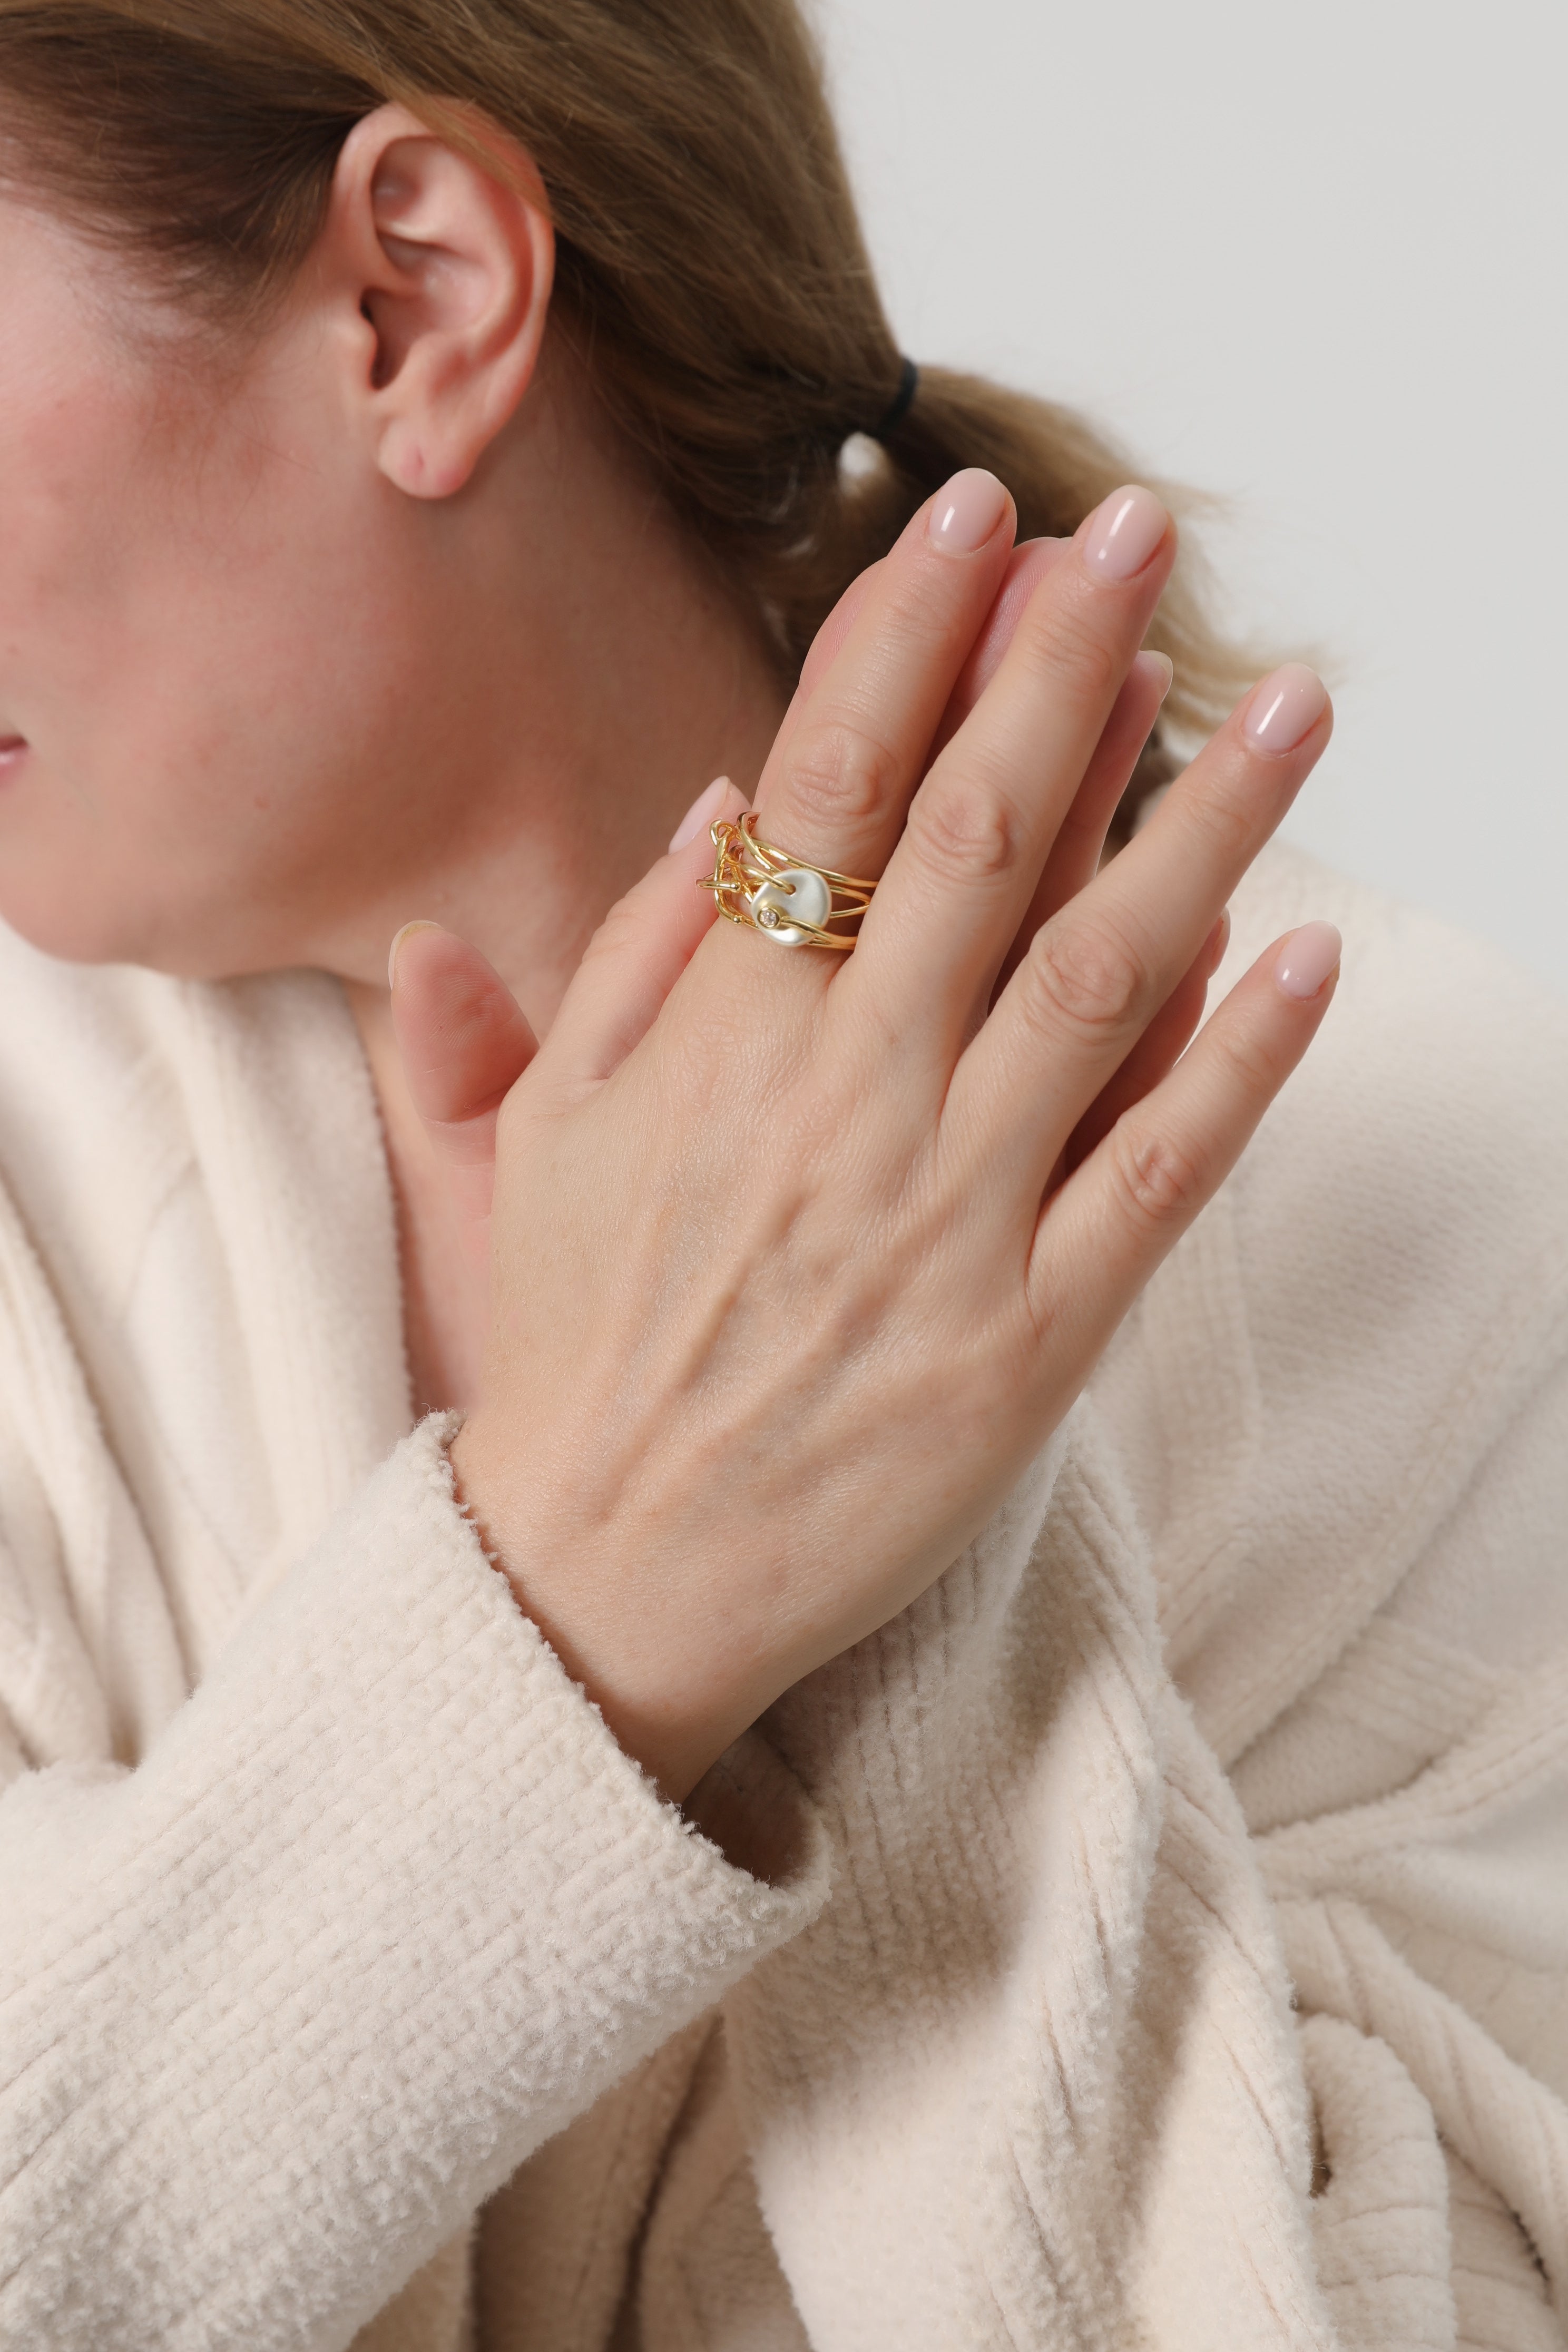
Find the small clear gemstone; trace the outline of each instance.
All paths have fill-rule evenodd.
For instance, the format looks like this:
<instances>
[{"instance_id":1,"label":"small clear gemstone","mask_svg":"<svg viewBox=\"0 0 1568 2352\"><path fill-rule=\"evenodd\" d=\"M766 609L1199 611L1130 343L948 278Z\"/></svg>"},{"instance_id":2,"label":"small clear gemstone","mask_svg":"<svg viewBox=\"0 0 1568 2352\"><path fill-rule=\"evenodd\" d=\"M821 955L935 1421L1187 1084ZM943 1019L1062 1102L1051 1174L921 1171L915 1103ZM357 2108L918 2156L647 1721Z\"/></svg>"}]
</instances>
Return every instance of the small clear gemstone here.
<instances>
[{"instance_id":1,"label":"small clear gemstone","mask_svg":"<svg viewBox=\"0 0 1568 2352\"><path fill-rule=\"evenodd\" d=\"M770 904L762 907L757 912L757 920L762 927L772 929L777 926L780 919L778 909Z\"/></svg>"}]
</instances>

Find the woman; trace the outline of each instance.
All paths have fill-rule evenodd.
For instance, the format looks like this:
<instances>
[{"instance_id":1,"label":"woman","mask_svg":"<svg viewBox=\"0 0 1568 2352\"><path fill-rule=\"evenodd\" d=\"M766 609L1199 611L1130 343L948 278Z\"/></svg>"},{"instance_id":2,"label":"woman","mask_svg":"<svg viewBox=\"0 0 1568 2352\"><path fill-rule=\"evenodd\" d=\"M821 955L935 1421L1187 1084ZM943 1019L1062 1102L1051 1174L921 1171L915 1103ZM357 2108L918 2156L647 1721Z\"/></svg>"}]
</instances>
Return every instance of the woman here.
<instances>
[{"instance_id":1,"label":"woman","mask_svg":"<svg viewBox=\"0 0 1568 2352\"><path fill-rule=\"evenodd\" d=\"M1329 733L1322 688L1294 666L1257 686L1150 814L1159 702L1189 730L1215 719L1227 666L1177 586L1167 510L1053 411L900 361L872 290L807 45L787 1L0 0L0 399L4 1263L4 2341L36 2347L490 2347L1560 2345L1568 2277L1562 1847L1564 1818L1563 1020L1480 950L1268 844ZM1284 1096L1333 994L1340 936L1352 938L1344 1002Z\"/></svg>"}]
</instances>

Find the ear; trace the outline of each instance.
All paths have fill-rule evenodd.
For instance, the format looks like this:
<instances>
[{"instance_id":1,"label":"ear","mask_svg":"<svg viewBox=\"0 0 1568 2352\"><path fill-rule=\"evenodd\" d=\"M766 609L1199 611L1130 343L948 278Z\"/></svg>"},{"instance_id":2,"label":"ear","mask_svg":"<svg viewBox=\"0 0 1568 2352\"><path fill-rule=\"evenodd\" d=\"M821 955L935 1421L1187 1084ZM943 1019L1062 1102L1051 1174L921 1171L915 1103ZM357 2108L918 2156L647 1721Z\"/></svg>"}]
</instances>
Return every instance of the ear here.
<instances>
[{"instance_id":1,"label":"ear","mask_svg":"<svg viewBox=\"0 0 1568 2352\"><path fill-rule=\"evenodd\" d=\"M471 127L494 159L493 171L446 142L407 109L390 103L357 122L340 153L318 251L347 324L353 400L360 405L380 469L397 488L413 497L441 499L460 489L528 390L540 357L552 281L555 243L540 174L521 149L478 115Z\"/></svg>"}]
</instances>

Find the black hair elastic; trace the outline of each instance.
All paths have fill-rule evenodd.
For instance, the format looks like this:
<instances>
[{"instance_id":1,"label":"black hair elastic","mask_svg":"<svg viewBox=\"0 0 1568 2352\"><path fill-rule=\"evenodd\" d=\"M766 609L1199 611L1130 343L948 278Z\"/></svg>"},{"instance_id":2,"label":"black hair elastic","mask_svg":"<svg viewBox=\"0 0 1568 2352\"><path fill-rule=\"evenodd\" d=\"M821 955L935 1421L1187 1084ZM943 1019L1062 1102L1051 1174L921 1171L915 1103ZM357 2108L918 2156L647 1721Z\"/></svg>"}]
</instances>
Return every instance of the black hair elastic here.
<instances>
[{"instance_id":1,"label":"black hair elastic","mask_svg":"<svg viewBox=\"0 0 1568 2352\"><path fill-rule=\"evenodd\" d=\"M879 422L869 429L869 437L883 443L908 415L918 388L920 372L912 360L903 357L899 383L893 398Z\"/></svg>"}]
</instances>

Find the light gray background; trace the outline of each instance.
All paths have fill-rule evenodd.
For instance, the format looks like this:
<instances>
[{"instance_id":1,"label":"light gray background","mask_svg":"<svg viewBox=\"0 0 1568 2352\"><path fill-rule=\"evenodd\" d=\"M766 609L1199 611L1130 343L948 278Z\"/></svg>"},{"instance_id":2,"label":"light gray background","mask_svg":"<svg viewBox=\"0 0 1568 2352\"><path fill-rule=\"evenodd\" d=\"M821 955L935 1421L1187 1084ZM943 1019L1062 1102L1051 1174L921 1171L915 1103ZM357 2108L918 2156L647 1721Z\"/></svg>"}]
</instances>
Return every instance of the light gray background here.
<instances>
[{"instance_id":1,"label":"light gray background","mask_svg":"<svg viewBox=\"0 0 1568 2352\"><path fill-rule=\"evenodd\" d=\"M1337 737L1287 825L1302 845L1347 871L1479 929L1568 992L1568 714L1564 710L1564 129L1568 15L1562 0L1326 1L1284 8L1264 0L814 0L851 163L894 327L914 358L977 369L1080 406L1113 430L1143 470L1223 493L1227 519L1205 535L1235 618L1271 644L1321 657L1336 692Z\"/></svg>"}]
</instances>

